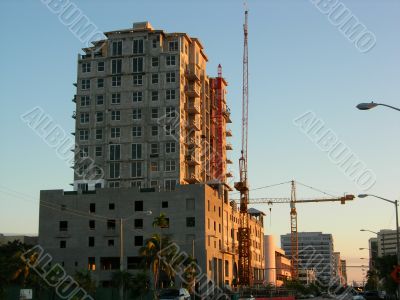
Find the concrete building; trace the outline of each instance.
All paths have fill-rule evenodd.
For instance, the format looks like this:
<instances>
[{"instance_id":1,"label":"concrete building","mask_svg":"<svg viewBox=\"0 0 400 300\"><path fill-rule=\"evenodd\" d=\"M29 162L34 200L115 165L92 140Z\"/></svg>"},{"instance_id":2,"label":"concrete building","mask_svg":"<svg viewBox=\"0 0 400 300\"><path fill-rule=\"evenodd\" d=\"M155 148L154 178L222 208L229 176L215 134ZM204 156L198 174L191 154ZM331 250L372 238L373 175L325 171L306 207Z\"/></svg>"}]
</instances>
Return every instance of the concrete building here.
<instances>
[{"instance_id":1,"label":"concrete building","mask_svg":"<svg viewBox=\"0 0 400 300\"><path fill-rule=\"evenodd\" d=\"M341 285L345 285L347 282L346 262L345 260L341 259L340 252L334 252L333 256L334 260L333 261L334 265L333 270L333 275L337 283Z\"/></svg>"},{"instance_id":2,"label":"concrete building","mask_svg":"<svg viewBox=\"0 0 400 300\"><path fill-rule=\"evenodd\" d=\"M232 284L238 273L238 249L237 232L239 225L239 213L234 202L230 203L222 189L218 190L205 184L179 185L175 191L141 191L131 188L114 189L106 188L93 191L81 191L65 192L61 190L41 191L41 200L39 230L39 244L53 257L54 261L60 263L70 274L74 274L75 270L89 269L96 280L105 285L109 283L112 272L120 269L121 232L123 237L123 264L125 269L134 271L141 268L142 259L139 255L139 250L153 233L161 233L152 226L153 218L163 212L169 219L169 226L161 231L162 235L167 235L179 245L180 249L191 255L193 252L203 272L218 285ZM252 265L255 281L260 284L263 280L264 265L263 240L263 212L253 212L250 216ZM122 232L120 227L121 219L123 223ZM152 215L146 214L150 210Z\"/></svg>"},{"instance_id":3,"label":"concrete building","mask_svg":"<svg viewBox=\"0 0 400 300\"><path fill-rule=\"evenodd\" d=\"M312 284L316 282L316 273L315 269L300 269L298 274L298 278L301 283L305 285L307 285Z\"/></svg>"},{"instance_id":4,"label":"concrete building","mask_svg":"<svg viewBox=\"0 0 400 300\"><path fill-rule=\"evenodd\" d=\"M25 244L30 245L36 245L38 242L38 238L37 236L17 235L8 235L0 234L0 245L2 245L6 244L10 242L18 241Z\"/></svg>"},{"instance_id":5,"label":"concrete building","mask_svg":"<svg viewBox=\"0 0 400 300\"><path fill-rule=\"evenodd\" d=\"M229 109L226 104L226 82L222 77L219 87L217 78L210 78L206 72L207 57L199 40L184 33L167 33L161 30L156 30L147 22L133 23L132 28L104 33L107 39L96 43L93 47L83 49L86 54L78 56L78 70L76 95L73 100L76 104L76 110L73 114L76 124L75 136L76 142L74 168L75 172L74 185L75 189L91 189L95 187L152 187L162 190L173 190L177 184L203 183L215 180L226 182L226 177L233 176L227 169L227 164L232 163L226 156L226 150L232 150L232 145L226 142L226 138L232 135L225 125L231 122ZM217 104L217 97L222 99Z\"/></svg>"},{"instance_id":6,"label":"concrete building","mask_svg":"<svg viewBox=\"0 0 400 300\"><path fill-rule=\"evenodd\" d=\"M333 238L331 234L325 234L321 232L298 232L298 239L299 261L299 269L315 269L317 280L323 283L329 283L334 277ZM281 235L281 247L290 258L291 255L291 240L290 238L291 234L284 235Z\"/></svg>"},{"instance_id":7,"label":"concrete building","mask_svg":"<svg viewBox=\"0 0 400 300\"><path fill-rule=\"evenodd\" d=\"M343 279L343 285L347 285L347 264L346 260L342 259L341 260L341 275Z\"/></svg>"},{"instance_id":8,"label":"concrete building","mask_svg":"<svg viewBox=\"0 0 400 300\"><path fill-rule=\"evenodd\" d=\"M108 39L94 43L93 47L83 49L85 54L78 57L78 78L76 86L75 136L74 191L50 190L41 192L39 228L40 245L72 275L75 270L90 269L95 279L105 285L109 284L112 272L120 268L120 246L123 250L122 268L134 271L139 268L142 260L138 252L148 238L157 231L152 225L155 216L163 212L169 220L169 227L162 230L162 234L168 234L181 250L194 255L204 273L218 285L232 284L237 277L239 212L234 201L229 200L230 187L226 181L231 175L227 167L230 162L225 151L233 149L225 139L233 134L225 126L231 122L225 96L227 84L219 68L218 77L210 78L206 73L207 57L199 40L184 33L169 33L153 29L148 22L133 23L133 28L104 33ZM256 284L264 281L263 213L252 208L249 212L251 235L251 265ZM152 215L146 215L145 211L151 211Z\"/></svg>"},{"instance_id":9,"label":"concrete building","mask_svg":"<svg viewBox=\"0 0 400 300\"><path fill-rule=\"evenodd\" d=\"M383 229L378 232L377 239L377 245L378 257L381 257L387 255L397 255L397 247L396 230Z\"/></svg>"},{"instance_id":10,"label":"concrete building","mask_svg":"<svg viewBox=\"0 0 400 300\"><path fill-rule=\"evenodd\" d=\"M375 265L375 261L378 256L378 239L376 238L370 238L368 242L369 248L368 247L369 253L369 269L372 269Z\"/></svg>"},{"instance_id":11,"label":"concrete building","mask_svg":"<svg viewBox=\"0 0 400 300\"><path fill-rule=\"evenodd\" d=\"M275 286L282 286L284 279L291 279L291 262L289 258L285 254L284 250L280 248L276 245L274 236L270 235L264 235L265 267L265 284L271 284Z\"/></svg>"}]
</instances>

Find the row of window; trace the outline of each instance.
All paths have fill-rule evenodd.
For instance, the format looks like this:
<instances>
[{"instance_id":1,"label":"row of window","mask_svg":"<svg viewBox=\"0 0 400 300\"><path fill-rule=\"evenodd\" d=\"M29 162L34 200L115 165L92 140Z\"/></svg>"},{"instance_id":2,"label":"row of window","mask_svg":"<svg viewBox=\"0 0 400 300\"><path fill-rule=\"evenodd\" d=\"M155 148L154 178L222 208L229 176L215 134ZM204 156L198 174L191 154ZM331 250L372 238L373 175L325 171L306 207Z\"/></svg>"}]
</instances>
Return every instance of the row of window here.
<instances>
[{"instance_id":1,"label":"row of window","mask_svg":"<svg viewBox=\"0 0 400 300\"><path fill-rule=\"evenodd\" d=\"M163 125L165 136L176 136L176 130L174 125ZM88 141L90 136L90 129L79 129L79 141ZM113 139L121 137L121 127L110 127L110 133L109 137ZM137 138L142 136L143 131L141 126L132 126L130 130L131 130L131 136ZM159 135L159 125L151 125L150 130L151 136L155 137ZM94 138L97 140L103 140L103 129L95 129L95 134Z\"/></svg>"},{"instance_id":2,"label":"row of window","mask_svg":"<svg viewBox=\"0 0 400 300\"><path fill-rule=\"evenodd\" d=\"M138 103L143 101L144 99L144 92L142 91L133 91L132 94L131 98L133 103ZM111 96L110 100L110 104L114 105L118 105L121 104L121 93L112 93ZM172 89L166 89L165 92L165 99L168 100L176 100L176 90ZM80 97L80 106L83 107L87 107L91 105L90 97L86 95ZM158 101L159 99L159 91L157 90L153 90L155 91L151 91L151 100L154 101ZM104 105L104 95L96 95L96 105Z\"/></svg>"},{"instance_id":3,"label":"row of window","mask_svg":"<svg viewBox=\"0 0 400 300\"><path fill-rule=\"evenodd\" d=\"M163 187L165 192L166 191L174 191L176 188L178 181L175 179L164 179L162 187L162 183L159 182L159 180L150 180L150 187L153 188L157 189L157 188L161 189ZM137 180L137 179L130 182L130 186L133 188L140 188L144 185L142 180ZM119 180L108 181L108 187L111 188L121 188L121 184Z\"/></svg>"},{"instance_id":4,"label":"row of window","mask_svg":"<svg viewBox=\"0 0 400 300\"><path fill-rule=\"evenodd\" d=\"M174 118L178 117L174 106L169 106L165 108L165 112L164 117L168 119ZM132 120L142 120L143 115L142 108L132 108ZM81 112L79 118L81 124L88 124L90 121L90 112ZM121 121L121 110L111 110L110 115L111 121ZM154 106L151 110L150 115L151 119L156 119L161 118L160 109ZM103 112L95 112L95 119L97 123L103 122L105 113Z\"/></svg>"},{"instance_id":5,"label":"row of window","mask_svg":"<svg viewBox=\"0 0 400 300\"><path fill-rule=\"evenodd\" d=\"M133 85L138 86L143 85L143 82L146 75L140 74L135 74L133 75L132 76L132 81ZM122 76L120 75L114 75L116 76L111 76L111 86L114 87L120 87L122 83ZM165 82L168 83L175 83L176 81L176 72L166 72L165 75ZM89 90L91 87L91 79L81 79L81 89L84 90ZM159 79L161 74L155 73L157 74L151 74L151 80L152 84L157 84L159 83ZM98 79L97 80L97 87L99 88L103 88L107 79L108 78L100 78Z\"/></svg>"},{"instance_id":6,"label":"row of window","mask_svg":"<svg viewBox=\"0 0 400 300\"><path fill-rule=\"evenodd\" d=\"M119 56L125 54L143 54L145 51L145 43L143 38L136 38L131 41L122 41L123 40L113 41L111 44L111 55L114 56ZM178 40L168 41L168 51L174 52L179 51L179 45ZM132 48L130 53L123 53L123 42L127 43L131 43L132 44ZM152 39L151 42L152 48L157 48L157 45L158 47L160 40L158 35L157 38Z\"/></svg>"},{"instance_id":7,"label":"row of window","mask_svg":"<svg viewBox=\"0 0 400 300\"><path fill-rule=\"evenodd\" d=\"M143 72L145 67L144 61L144 57L133 57L132 60L132 72L134 73ZM122 63L123 63L122 59L114 59L110 61L111 71L112 74L122 74ZM168 55L165 59L165 66L176 66L177 59L175 55ZM92 69L92 65L91 62L86 62L81 64L81 69L82 73L90 73ZM159 67L160 61L159 57L151 57L151 67ZM105 62L100 60L97 64L97 72L105 72Z\"/></svg>"}]
</instances>

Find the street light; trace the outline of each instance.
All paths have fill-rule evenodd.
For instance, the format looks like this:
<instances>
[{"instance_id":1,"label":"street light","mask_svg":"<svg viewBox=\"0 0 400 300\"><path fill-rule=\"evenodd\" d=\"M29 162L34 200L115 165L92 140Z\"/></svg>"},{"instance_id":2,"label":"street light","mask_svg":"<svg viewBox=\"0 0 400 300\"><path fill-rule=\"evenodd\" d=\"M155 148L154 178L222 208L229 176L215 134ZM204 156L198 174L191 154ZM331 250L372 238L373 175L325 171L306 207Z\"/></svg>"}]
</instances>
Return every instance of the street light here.
<instances>
[{"instance_id":1,"label":"street light","mask_svg":"<svg viewBox=\"0 0 400 300\"><path fill-rule=\"evenodd\" d=\"M399 230L398 211L398 200L391 200L378 196L370 194L361 194L357 196L360 198L364 198L369 196L377 198L387 202L393 204L395 209L396 223L396 231L397 257L397 265L400 265L400 247ZM400 282L398 285L398 297L400 297Z\"/></svg>"},{"instance_id":2,"label":"street light","mask_svg":"<svg viewBox=\"0 0 400 300\"><path fill-rule=\"evenodd\" d=\"M150 216L152 213L151 209L147 211L144 211L140 213L136 213L134 214L124 218L120 218L120 270L121 272L124 271L124 237L123 230L124 230L123 226L124 222L131 218L140 214L145 214L143 215ZM120 298L122 299L124 298L123 291L124 288L121 284L120 291Z\"/></svg>"},{"instance_id":3,"label":"street light","mask_svg":"<svg viewBox=\"0 0 400 300\"><path fill-rule=\"evenodd\" d=\"M370 102L372 103L361 103L356 106L359 110L368 110L376 107L377 106L383 106L391 108L395 110L396 110L400 111L400 109L392 106L380 103Z\"/></svg>"}]
</instances>

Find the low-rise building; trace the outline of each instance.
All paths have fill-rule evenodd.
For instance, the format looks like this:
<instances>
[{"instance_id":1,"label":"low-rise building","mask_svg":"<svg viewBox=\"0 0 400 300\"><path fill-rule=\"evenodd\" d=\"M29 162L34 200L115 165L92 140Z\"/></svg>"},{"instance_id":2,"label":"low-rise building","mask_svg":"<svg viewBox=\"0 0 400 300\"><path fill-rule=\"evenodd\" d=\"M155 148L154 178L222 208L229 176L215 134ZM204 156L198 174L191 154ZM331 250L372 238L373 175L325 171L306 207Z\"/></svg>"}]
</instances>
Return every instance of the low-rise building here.
<instances>
[{"instance_id":1,"label":"low-rise building","mask_svg":"<svg viewBox=\"0 0 400 300\"><path fill-rule=\"evenodd\" d=\"M37 236L19 235L8 235L0 234L0 245L6 244L10 242L18 241L24 244L31 245L36 245L38 242L38 238Z\"/></svg>"}]
</instances>

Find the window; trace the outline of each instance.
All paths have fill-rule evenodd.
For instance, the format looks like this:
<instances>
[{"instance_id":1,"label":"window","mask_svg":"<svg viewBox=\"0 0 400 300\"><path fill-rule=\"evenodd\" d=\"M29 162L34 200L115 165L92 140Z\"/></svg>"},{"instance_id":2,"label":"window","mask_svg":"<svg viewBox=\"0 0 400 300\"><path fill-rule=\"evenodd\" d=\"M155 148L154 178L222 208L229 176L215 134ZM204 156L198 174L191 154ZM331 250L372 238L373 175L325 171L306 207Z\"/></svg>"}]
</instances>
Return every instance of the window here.
<instances>
[{"instance_id":1,"label":"window","mask_svg":"<svg viewBox=\"0 0 400 300\"><path fill-rule=\"evenodd\" d=\"M151 111L151 118L156 119L159 117L158 112L158 108L152 108Z\"/></svg>"},{"instance_id":2,"label":"window","mask_svg":"<svg viewBox=\"0 0 400 300\"><path fill-rule=\"evenodd\" d=\"M166 133L164 133L168 136L175 135L176 131L175 133L175 128L171 125L166 125L165 127Z\"/></svg>"},{"instance_id":3,"label":"window","mask_svg":"<svg viewBox=\"0 0 400 300\"><path fill-rule=\"evenodd\" d=\"M165 181L165 190L167 191L171 191L175 190L176 184L176 180L174 179L168 179L166 180Z\"/></svg>"},{"instance_id":4,"label":"window","mask_svg":"<svg viewBox=\"0 0 400 300\"><path fill-rule=\"evenodd\" d=\"M171 56L166 56L166 65L169 66L175 66L176 64L176 56L174 55L169 55Z\"/></svg>"},{"instance_id":5,"label":"window","mask_svg":"<svg viewBox=\"0 0 400 300\"><path fill-rule=\"evenodd\" d=\"M90 247L94 247L95 245L95 238L93 237L88 237L88 246Z\"/></svg>"},{"instance_id":6,"label":"window","mask_svg":"<svg viewBox=\"0 0 400 300\"><path fill-rule=\"evenodd\" d=\"M111 120L114 121L120 121L120 111L112 111L111 114Z\"/></svg>"},{"instance_id":7,"label":"window","mask_svg":"<svg viewBox=\"0 0 400 300\"><path fill-rule=\"evenodd\" d=\"M119 188L120 186L120 182L118 181L111 181L113 182L109 182L109 187L112 188Z\"/></svg>"},{"instance_id":8,"label":"window","mask_svg":"<svg viewBox=\"0 0 400 300\"><path fill-rule=\"evenodd\" d=\"M118 162L114 162L109 164L110 174L110 178L119 178L120 176L120 163Z\"/></svg>"},{"instance_id":9,"label":"window","mask_svg":"<svg viewBox=\"0 0 400 300\"><path fill-rule=\"evenodd\" d=\"M140 189L142 184L142 181L138 180L135 180L131 182L131 187L136 187L134 188Z\"/></svg>"},{"instance_id":10,"label":"window","mask_svg":"<svg viewBox=\"0 0 400 300\"><path fill-rule=\"evenodd\" d=\"M157 74L152 74L152 82L151 80L152 84L158 84L158 74L156 73Z\"/></svg>"},{"instance_id":11,"label":"window","mask_svg":"<svg viewBox=\"0 0 400 300\"><path fill-rule=\"evenodd\" d=\"M193 198L189 198L187 199L186 200L186 210L194 210L195 208L195 199Z\"/></svg>"},{"instance_id":12,"label":"window","mask_svg":"<svg viewBox=\"0 0 400 300\"><path fill-rule=\"evenodd\" d=\"M122 72L122 59L113 59L111 62L112 67L111 68L112 70L112 74L121 74Z\"/></svg>"},{"instance_id":13,"label":"window","mask_svg":"<svg viewBox=\"0 0 400 300\"><path fill-rule=\"evenodd\" d=\"M133 75L133 84L136 85L142 85L143 83L143 76L140 74L137 74Z\"/></svg>"},{"instance_id":14,"label":"window","mask_svg":"<svg viewBox=\"0 0 400 300\"><path fill-rule=\"evenodd\" d=\"M157 47L157 39L153 39L152 42L152 47L155 48Z\"/></svg>"},{"instance_id":15,"label":"window","mask_svg":"<svg viewBox=\"0 0 400 300\"><path fill-rule=\"evenodd\" d=\"M150 186L153 188L157 188L159 184L158 181L159 180L153 180L150 182Z\"/></svg>"},{"instance_id":16,"label":"window","mask_svg":"<svg viewBox=\"0 0 400 300\"><path fill-rule=\"evenodd\" d=\"M166 143L165 152L168 153L175 153L176 151L176 143L174 142L168 142Z\"/></svg>"},{"instance_id":17,"label":"window","mask_svg":"<svg viewBox=\"0 0 400 300\"><path fill-rule=\"evenodd\" d=\"M137 144L132 144L132 159L142 159L142 144L139 144L135 143Z\"/></svg>"},{"instance_id":18,"label":"window","mask_svg":"<svg viewBox=\"0 0 400 300\"><path fill-rule=\"evenodd\" d=\"M103 171L100 167L96 166L95 167L95 175L97 176L101 176L103 175ZM100 187L101 189L101 185L100 183Z\"/></svg>"},{"instance_id":19,"label":"window","mask_svg":"<svg viewBox=\"0 0 400 300\"><path fill-rule=\"evenodd\" d=\"M85 107L90 105L90 100L89 96L81 96L80 98L81 100L80 105L81 107Z\"/></svg>"},{"instance_id":20,"label":"window","mask_svg":"<svg viewBox=\"0 0 400 300\"><path fill-rule=\"evenodd\" d=\"M97 88L103 88L104 86L104 79L103 78L99 78L98 80L97 78Z\"/></svg>"},{"instance_id":21,"label":"window","mask_svg":"<svg viewBox=\"0 0 400 300\"><path fill-rule=\"evenodd\" d=\"M89 113L81 113L80 116L80 123L83 124L89 123Z\"/></svg>"},{"instance_id":22,"label":"window","mask_svg":"<svg viewBox=\"0 0 400 300\"><path fill-rule=\"evenodd\" d=\"M88 257L88 270L96 271L94 270L96 270L95 257Z\"/></svg>"},{"instance_id":23,"label":"window","mask_svg":"<svg viewBox=\"0 0 400 300\"><path fill-rule=\"evenodd\" d=\"M82 63L82 73L86 73L91 72L91 64L90 62L88 63Z\"/></svg>"},{"instance_id":24,"label":"window","mask_svg":"<svg viewBox=\"0 0 400 300\"><path fill-rule=\"evenodd\" d=\"M176 117L176 112L174 107L166 107L166 116L167 118L171 118Z\"/></svg>"},{"instance_id":25,"label":"window","mask_svg":"<svg viewBox=\"0 0 400 300\"><path fill-rule=\"evenodd\" d=\"M141 91L134 91L133 94L132 101L135 102L142 102L143 96L143 92Z\"/></svg>"},{"instance_id":26,"label":"window","mask_svg":"<svg viewBox=\"0 0 400 300\"><path fill-rule=\"evenodd\" d=\"M143 72L143 57L134 57L133 60L133 73L138 73Z\"/></svg>"},{"instance_id":27,"label":"window","mask_svg":"<svg viewBox=\"0 0 400 300\"><path fill-rule=\"evenodd\" d=\"M140 120L142 117L142 112L141 108L134 108L132 112L132 119L135 120Z\"/></svg>"},{"instance_id":28,"label":"window","mask_svg":"<svg viewBox=\"0 0 400 300\"><path fill-rule=\"evenodd\" d=\"M94 137L98 140L101 140L102 138L102 129L96 129L96 137Z\"/></svg>"},{"instance_id":29,"label":"window","mask_svg":"<svg viewBox=\"0 0 400 300\"><path fill-rule=\"evenodd\" d=\"M121 86L121 76L112 76L112 86L114 87Z\"/></svg>"},{"instance_id":30,"label":"window","mask_svg":"<svg viewBox=\"0 0 400 300\"><path fill-rule=\"evenodd\" d=\"M135 137L141 137L142 133L142 127L140 126L133 126L132 129L132 136Z\"/></svg>"},{"instance_id":31,"label":"window","mask_svg":"<svg viewBox=\"0 0 400 300\"><path fill-rule=\"evenodd\" d=\"M159 152L159 145L156 143L152 143L151 146L150 150L150 154L158 154Z\"/></svg>"},{"instance_id":32,"label":"window","mask_svg":"<svg viewBox=\"0 0 400 300\"><path fill-rule=\"evenodd\" d=\"M80 159L81 158L88 157L89 155L89 148L86 146L82 146L79 150Z\"/></svg>"},{"instance_id":33,"label":"window","mask_svg":"<svg viewBox=\"0 0 400 300\"><path fill-rule=\"evenodd\" d=\"M64 240L60 240L59 245L60 248L66 248L66 241Z\"/></svg>"},{"instance_id":34,"label":"window","mask_svg":"<svg viewBox=\"0 0 400 300\"><path fill-rule=\"evenodd\" d=\"M166 160L165 163L165 171L170 172L175 171L176 167L176 161L174 160Z\"/></svg>"},{"instance_id":35,"label":"window","mask_svg":"<svg viewBox=\"0 0 400 300\"><path fill-rule=\"evenodd\" d=\"M111 130L110 134L111 133L110 137L111 135L111 138L120 138L121 135L121 131L119 127L112 127Z\"/></svg>"},{"instance_id":36,"label":"window","mask_svg":"<svg viewBox=\"0 0 400 300\"><path fill-rule=\"evenodd\" d=\"M107 222L107 229L110 230L115 230L116 228L116 220L114 219L108 219Z\"/></svg>"},{"instance_id":37,"label":"window","mask_svg":"<svg viewBox=\"0 0 400 300\"><path fill-rule=\"evenodd\" d=\"M94 230L95 228L95 220L89 220L89 228L90 230Z\"/></svg>"},{"instance_id":38,"label":"window","mask_svg":"<svg viewBox=\"0 0 400 300\"><path fill-rule=\"evenodd\" d=\"M89 138L89 130L79 130L79 138L81 141L88 140Z\"/></svg>"},{"instance_id":39,"label":"window","mask_svg":"<svg viewBox=\"0 0 400 300\"><path fill-rule=\"evenodd\" d=\"M143 227L143 219L134 219L134 228L137 229L142 229Z\"/></svg>"},{"instance_id":40,"label":"window","mask_svg":"<svg viewBox=\"0 0 400 300\"><path fill-rule=\"evenodd\" d=\"M152 91L151 93L151 97L152 101L158 101L158 91Z\"/></svg>"},{"instance_id":41,"label":"window","mask_svg":"<svg viewBox=\"0 0 400 300\"><path fill-rule=\"evenodd\" d=\"M91 213L95 213L96 211L96 204L94 203L90 203L89 206L89 212Z\"/></svg>"},{"instance_id":42,"label":"window","mask_svg":"<svg viewBox=\"0 0 400 300\"><path fill-rule=\"evenodd\" d=\"M137 246L143 246L143 236L135 236L134 241L134 245Z\"/></svg>"},{"instance_id":43,"label":"window","mask_svg":"<svg viewBox=\"0 0 400 300\"><path fill-rule=\"evenodd\" d=\"M195 217L187 217L186 220L186 226L189 227L195 227Z\"/></svg>"},{"instance_id":44,"label":"window","mask_svg":"<svg viewBox=\"0 0 400 300\"><path fill-rule=\"evenodd\" d=\"M99 72L103 72L105 69L105 65L103 61L99 61L97 64L97 71Z\"/></svg>"},{"instance_id":45,"label":"window","mask_svg":"<svg viewBox=\"0 0 400 300\"><path fill-rule=\"evenodd\" d=\"M59 231L68 231L68 221L59 221Z\"/></svg>"},{"instance_id":46,"label":"window","mask_svg":"<svg viewBox=\"0 0 400 300\"><path fill-rule=\"evenodd\" d=\"M121 102L121 94L119 93L112 93L111 102L111 104L120 104Z\"/></svg>"},{"instance_id":47,"label":"window","mask_svg":"<svg viewBox=\"0 0 400 300\"><path fill-rule=\"evenodd\" d=\"M136 54L142 54L143 52L144 47L143 49L144 42L143 39L134 39L133 42L133 53Z\"/></svg>"},{"instance_id":48,"label":"window","mask_svg":"<svg viewBox=\"0 0 400 300\"><path fill-rule=\"evenodd\" d=\"M168 201L162 201L162 208L168 208Z\"/></svg>"},{"instance_id":49,"label":"window","mask_svg":"<svg viewBox=\"0 0 400 300\"><path fill-rule=\"evenodd\" d=\"M101 157L102 155L102 147L100 146L96 146L95 151L95 156L97 157Z\"/></svg>"},{"instance_id":50,"label":"window","mask_svg":"<svg viewBox=\"0 0 400 300\"><path fill-rule=\"evenodd\" d=\"M97 95L96 97L96 101L97 105L103 105L104 103L104 96L102 95Z\"/></svg>"},{"instance_id":51,"label":"window","mask_svg":"<svg viewBox=\"0 0 400 300\"><path fill-rule=\"evenodd\" d=\"M166 100L175 100L176 98L176 91L171 89L167 89L166 92Z\"/></svg>"},{"instance_id":52,"label":"window","mask_svg":"<svg viewBox=\"0 0 400 300\"><path fill-rule=\"evenodd\" d=\"M104 118L103 112L96 112L96 122L103 122Z\"/></svg>"},{"instance_id":53,"label":"window","mask_svg":"<svg viewBox=\"0 0 400 300\"><path fill-rule=\"evenodd\" d=\"M109 239L107 243L109 247L114 247L114 240L113 239Z\"/></svg>"},{"instance_id":54,"label":"window","mask_svg":"<svg viewBox=\"0 0 400 300\"><path fill-rule=\"evenodd\" d=\"M170 41L168 45L169 45L169 51L178 51L178 41L176 40L172 41Z\"/></svg>"},{"instance_id":55,"label":"window","mask_svg":"<svg viewBox=\"0 0 400 300\"><path fill-rule=\"evenodd\" d=\"M159 165L158 161L152 161L150 164L150 169L152 172L156 172L159 171Z\"/></svg>"},{"instance_id":56,"label":"window","mask_svg":"<svg viewBox=\"0 0 400 300\"><path fill-rule=\"evenodd\" d=\"M90 89L90 79L85 79L81 80L81 89L84 90Z\"/></svg>"},{"instance_id":57,"label":"window","mask_svg":"<svg viewBox=\"0 0 400 300\"><path fill-rule=\"evenodd\" d=\"M131 163L131 177L135 178L138 177L142 177L142 162L138 161Z\"/></svg>"},{"instance_id":58,"label":"window","mask_svg":"<svg viewBox=\"0 0 400 300\"><path fill-rule=\"evenodd\" d=\"M134 211L143 211L143 201L135 201L134 206Z\"/></svg>"},{"instance_id":59,"label":"window","mask_svg":"<svg viewBox=\"0 0 400 300\"><path fill-rule=\"evenodd\" d=\"M159 58L157 57L152 57L152 67L158 67L159 65Z\"/></svg>"},{"instance_id":60,"label":"window","mask_svg":"<svg viewBox=\"0 0 400 300\"><path fill-rule=\"evenodd\" d=\"M151 135L154 136L158 136L158 127L157 125L153 125L152 127L151 125Z\"/></svg>"},{"instance_id":61,"label":"window","mask_svg":"<svg viewBox=\"0 0 400 300\"><path fill-rule=\"evenodd\" d=\"M166 75L166 82L169 83L174 83L176 80L176 76L175 72L167 72Z\"/></svg>"},{"instance_id":62,"label":"window","mask_svg":"<svg viewBox=\"0 0 400 300\"><path fill-rule=\"evenodd\" d=\"M116 41L112 43L112 56L115 56L122 55L122 41Z\"/></svg>"},{"instance_id":63,"label":"window","mask_svg":"<svg viewBox=\"0 0 400 300\"><path fill-rule=\"evenodd\" d=\"M110 147L110 160L120 160L121 158L120 152L120 148L121 148L119 144L111 144Z\"/></svg>"}]
</instances>

